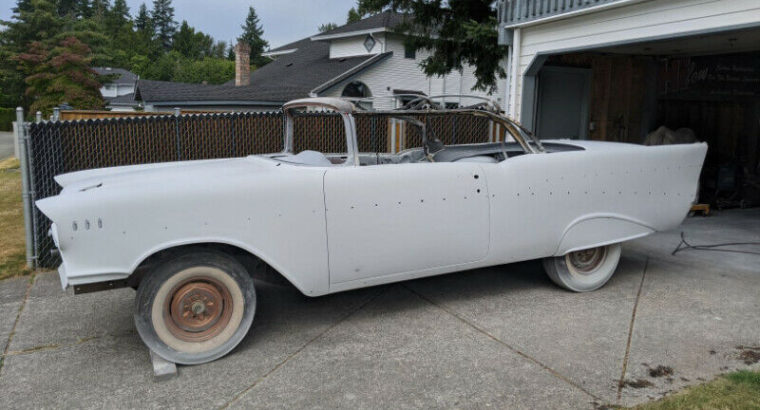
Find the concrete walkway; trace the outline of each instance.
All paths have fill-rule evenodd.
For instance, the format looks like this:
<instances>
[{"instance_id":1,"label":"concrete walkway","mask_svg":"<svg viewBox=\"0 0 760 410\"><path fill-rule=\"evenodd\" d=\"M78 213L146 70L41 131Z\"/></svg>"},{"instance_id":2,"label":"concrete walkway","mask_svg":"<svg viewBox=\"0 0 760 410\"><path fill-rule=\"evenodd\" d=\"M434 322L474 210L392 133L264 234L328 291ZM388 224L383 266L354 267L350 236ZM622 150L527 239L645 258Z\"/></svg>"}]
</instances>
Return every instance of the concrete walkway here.
<instances>
[{"instance_id":1,"label":"concrete walkway","mask_svg":"<svg viewBox=\"0 0 760 410\"><path fill-rule=\"evenodd\" d=\"M740 359L746 348L760 346L760 256L689 250L670 256L679 241L680 229L627 244L618 271L607 287L589 294L572 294L550 284L538 262L521 263L308 299L288 287L259 286L259 306L251 333L231 355L210 364L179 368L179 378L155 383L148 354L132 323L134 292L129 289L75 296L62 292L57 277L51 273L0 282L0 349L6 348L0 374L0 395L4 408L57 407L97 408L172 407L213 408L452 408L592 408L605 404L634 405L734 369L754 367ZM760 210L744 210L688 219L682 229L693 243L760 241ZM740 248L760 252L760 246Z\"/></svg>"}]
</instances>

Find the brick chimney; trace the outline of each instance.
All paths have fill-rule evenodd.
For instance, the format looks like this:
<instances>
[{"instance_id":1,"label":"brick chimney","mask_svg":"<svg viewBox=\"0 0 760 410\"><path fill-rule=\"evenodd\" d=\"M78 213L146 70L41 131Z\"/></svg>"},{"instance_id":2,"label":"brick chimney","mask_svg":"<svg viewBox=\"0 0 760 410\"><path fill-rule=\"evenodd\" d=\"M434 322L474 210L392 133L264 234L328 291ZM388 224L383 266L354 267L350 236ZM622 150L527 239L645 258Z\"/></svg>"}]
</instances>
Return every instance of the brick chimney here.
<instances>
[{"instance_id":1,"label":"brick chimney","mask_svg":"<svg viewBox=\"0 0 760 410\"><path fill-rule=\"evenodd\" d=\"M234 50L236 55L235 64L236 73L235 78L235 86L246 86L250 85L250 47L246 42L239 41Z\"/></svg>"}]
</instances>

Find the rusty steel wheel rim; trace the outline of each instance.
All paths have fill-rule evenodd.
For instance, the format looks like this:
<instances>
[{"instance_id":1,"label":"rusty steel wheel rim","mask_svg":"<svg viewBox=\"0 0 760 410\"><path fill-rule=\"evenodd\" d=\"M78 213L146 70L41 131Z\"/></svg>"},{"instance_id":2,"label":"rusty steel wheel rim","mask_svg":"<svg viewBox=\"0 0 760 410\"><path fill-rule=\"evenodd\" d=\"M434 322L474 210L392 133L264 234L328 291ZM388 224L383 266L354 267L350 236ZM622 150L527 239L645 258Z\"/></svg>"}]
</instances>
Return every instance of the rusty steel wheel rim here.
<instances>
[{"instance_id":1,"label":"rusty steel wheel rim","mask_svg":"<svg viewBox=\"0 0 760 410\"><path fill-rule=\"evenodd\" d=\"M568 260L574 269L581 273L587 274L596 270L603 262L606 256L606 247L599 247L568 253Z\"/></svg>"},{"instance_id":2,"label":"rusty steel wheel rim","mask_svg":"<svg viewBox=\"0 0 760 410\"><path fill-rule=\"evenodd\" d=\"M229 323L233 310L233 302L231 294L225 285L211 277L195 277L181 282L170 291L164 307L164 320L170 333L178 339L188 342L200 342L208 340L222 332Z\"/></svg>"}]
</instances>

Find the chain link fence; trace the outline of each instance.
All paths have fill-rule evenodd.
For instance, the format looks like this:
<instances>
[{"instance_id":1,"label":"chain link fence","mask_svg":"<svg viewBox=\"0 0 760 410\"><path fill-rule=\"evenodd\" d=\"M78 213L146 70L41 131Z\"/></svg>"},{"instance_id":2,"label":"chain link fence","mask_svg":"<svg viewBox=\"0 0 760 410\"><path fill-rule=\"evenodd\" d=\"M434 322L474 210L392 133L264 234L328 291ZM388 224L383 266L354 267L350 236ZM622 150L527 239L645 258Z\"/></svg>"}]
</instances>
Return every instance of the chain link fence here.
<instances>
[{"instance_id":1,"label":"chain link fence","mask_svg":"<svg viewBox=\"0 0 760 410\"><path fill-rule=\"evenodd\" d=\"M54 180L55 175L87 169L164 162L236 157L283 151L284 116L282 112L246 113L227 113L148 116L91 120L39 122L28 125L28 161L31 201L57 195L61 189ZM355 115L359 152L394 152L421 146L421 134L417 128L393 118L388 114L362 112ZM343 121L339 115L328 113L301 113L294 118L294 152L310 149L328 153L346 152L346 139ZM499 140L499 133L488 119L482 117L433 113L412 116L425 123L430 136L438 138L446 144L478 143ZM54 244L47 234L51 221L32 205L32 220L34 259L38 267L52 268L60 263L59 257L53 252Z\"/></svg>"}]
</instances>

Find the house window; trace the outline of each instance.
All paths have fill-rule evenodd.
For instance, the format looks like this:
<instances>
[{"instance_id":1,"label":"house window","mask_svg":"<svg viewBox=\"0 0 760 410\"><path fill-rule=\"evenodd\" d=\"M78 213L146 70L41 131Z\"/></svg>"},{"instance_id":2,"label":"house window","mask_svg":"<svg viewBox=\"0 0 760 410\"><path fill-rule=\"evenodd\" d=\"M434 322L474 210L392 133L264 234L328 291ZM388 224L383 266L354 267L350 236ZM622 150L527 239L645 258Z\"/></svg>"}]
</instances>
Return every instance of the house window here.
<instances>
[{"instance_id":1,"label":"house window","mask_svg":"<svg viewBox=\"0 0 760 410\"><path fill-rule=\"evenodd\" d=\"M370 97L371 93L368 87L363 83L359 81L355 81L350 83L345 86L342 92L342 97L357 98L361 98Z\"/></svg>"},{"instance_id":2,"label":"house window","mask_svg":"<svg viewBox=\"0 0 760 410\"><path fill-rule=\"evenodd\" d=\"M416 57L416 50L415 48L408 45L404 45L404 58L409 59L415 59Z\"/></svg>"},{"instance_id":3,"label":"house window","mask_svg":"<svg viewBox=\"0 0 760 410\"><path fill-rule=\"evenodd\" d=\"M346 97L350 99L354 99L355 104L362 108L369 111L372 107L372 101L368 100L360 101L360 99L365 98L371 97L372 95L367 85L363 83L358 81L354 81L346 85L343 90L341 96Z\"/></svg>"},{"instance_id":4,"label":"house window","mask_svg":"<svg viewBox=\"0 0 760 410\"><path fill-rule=\"evenodd\" d=\"M371 36L373 35L367 35L363 44L368 53L372 50L376 43L376 40Z\"/></svg>"}]
</instances>

